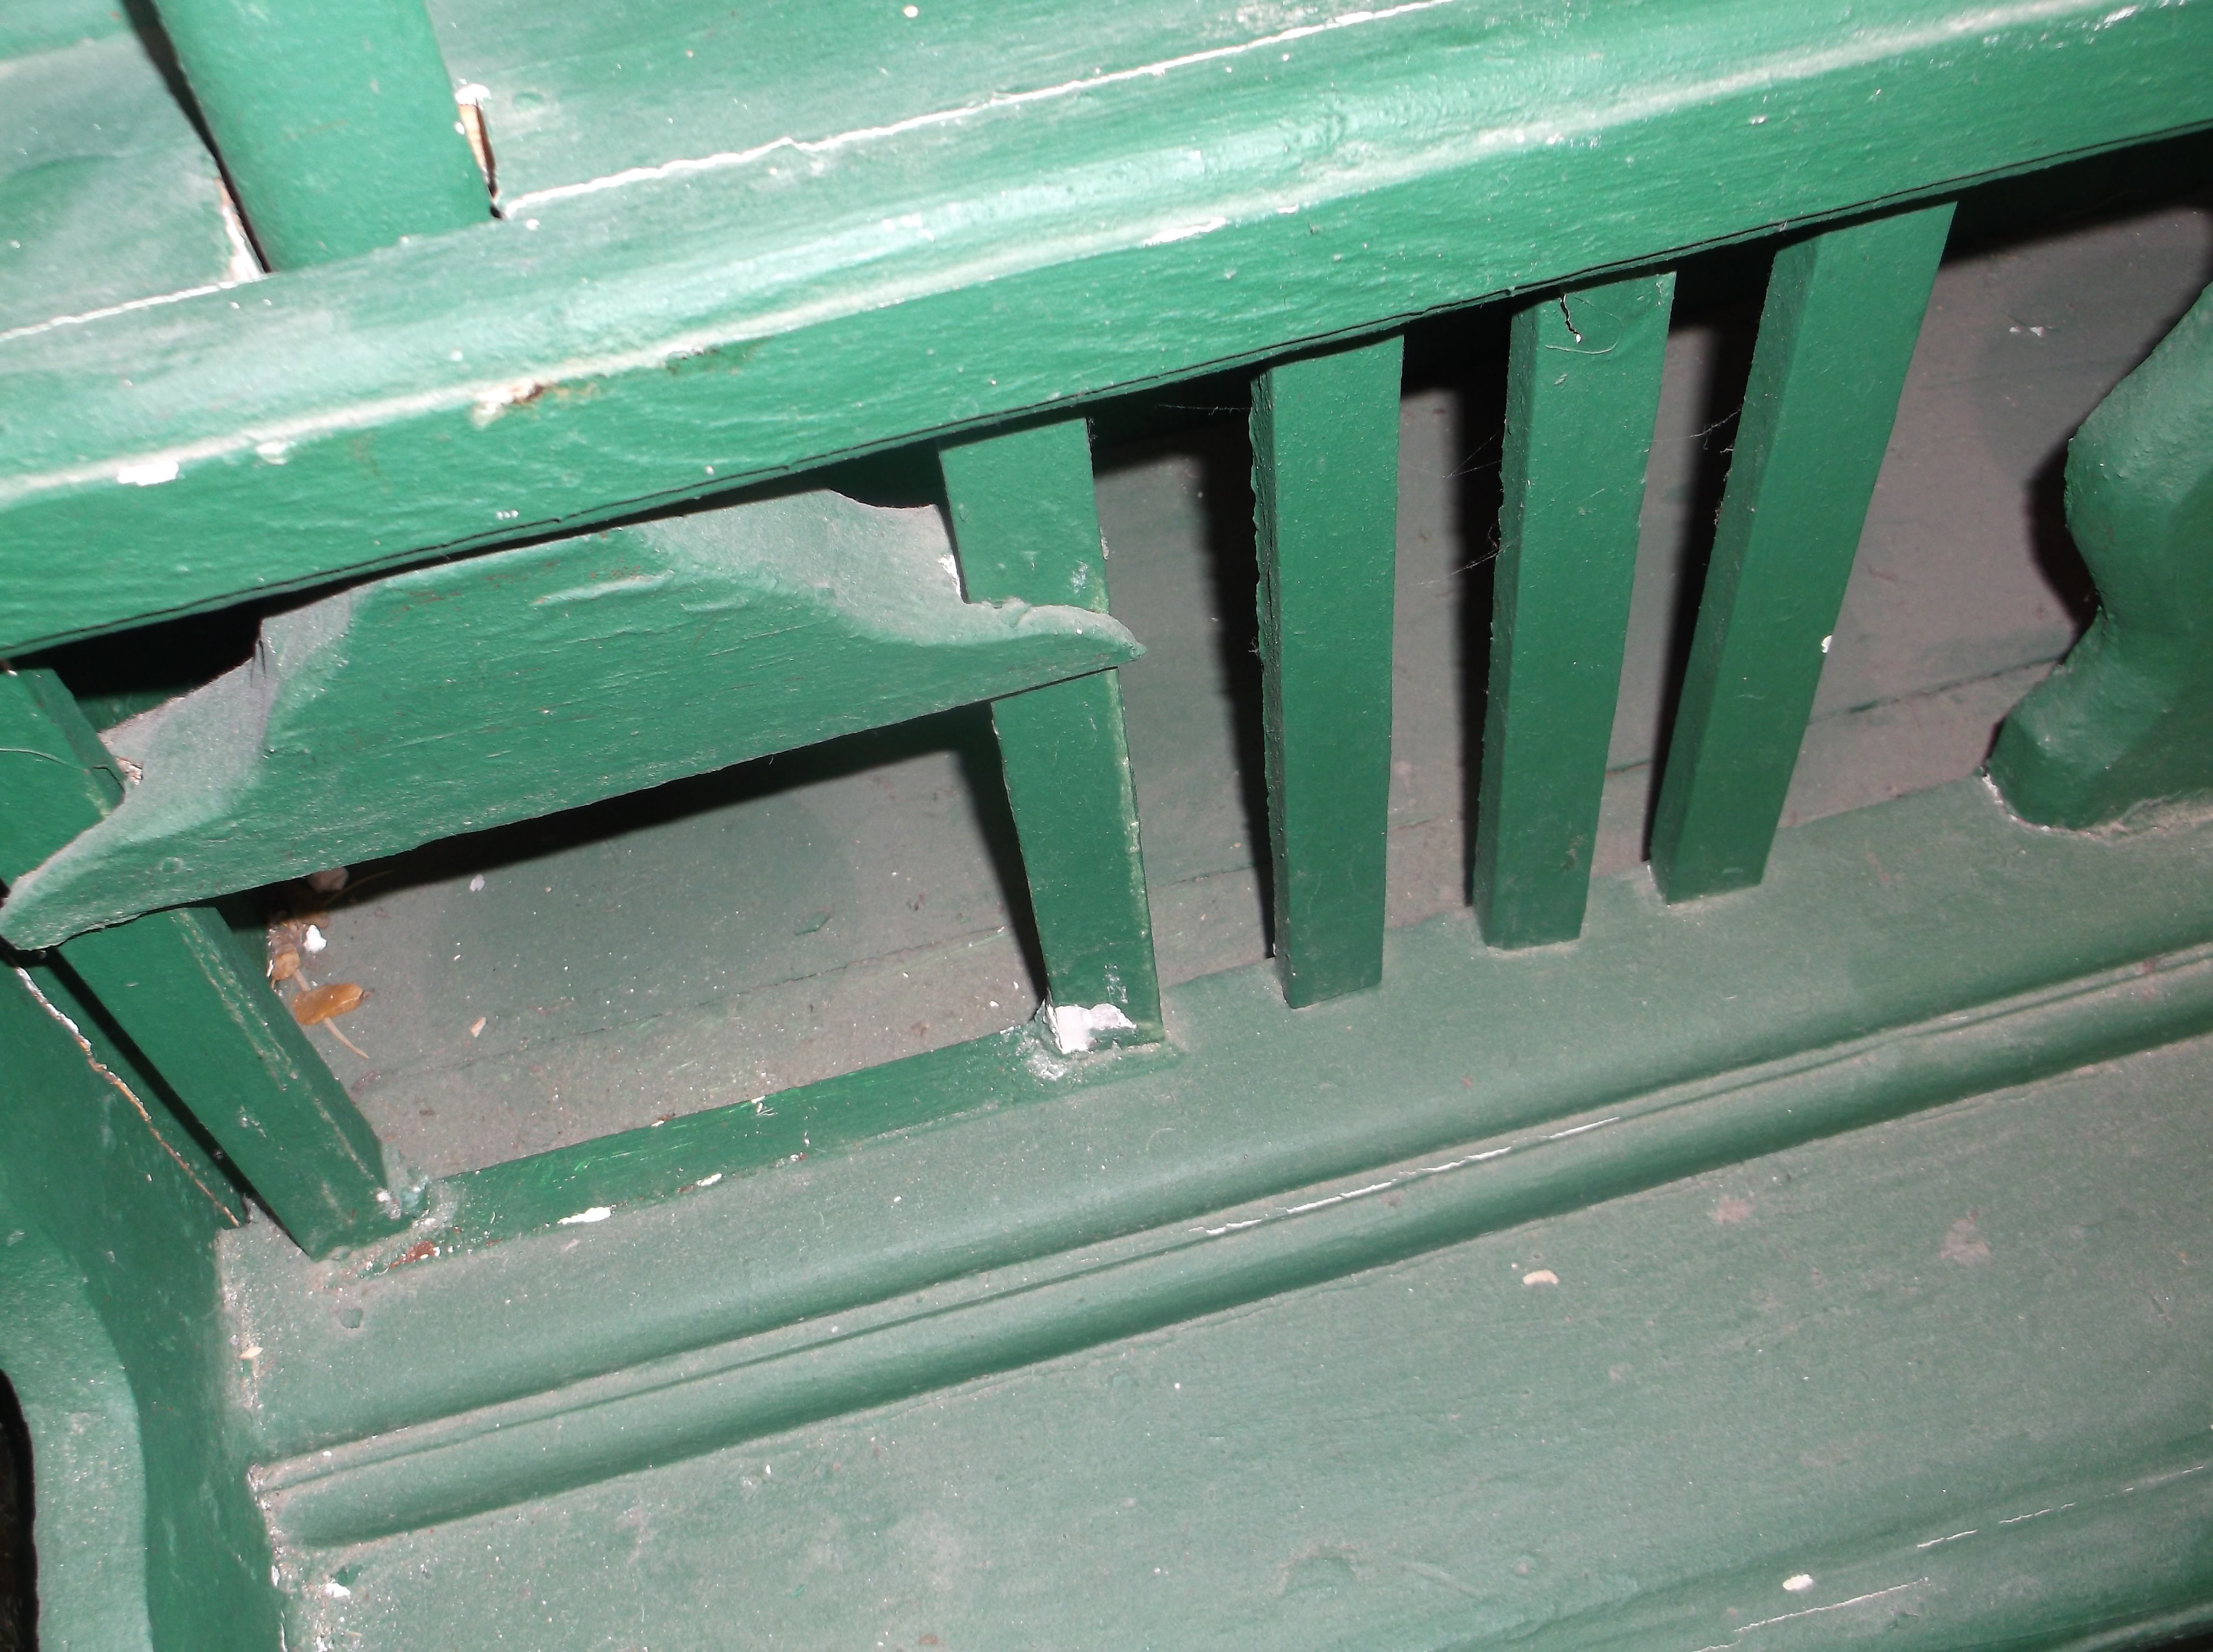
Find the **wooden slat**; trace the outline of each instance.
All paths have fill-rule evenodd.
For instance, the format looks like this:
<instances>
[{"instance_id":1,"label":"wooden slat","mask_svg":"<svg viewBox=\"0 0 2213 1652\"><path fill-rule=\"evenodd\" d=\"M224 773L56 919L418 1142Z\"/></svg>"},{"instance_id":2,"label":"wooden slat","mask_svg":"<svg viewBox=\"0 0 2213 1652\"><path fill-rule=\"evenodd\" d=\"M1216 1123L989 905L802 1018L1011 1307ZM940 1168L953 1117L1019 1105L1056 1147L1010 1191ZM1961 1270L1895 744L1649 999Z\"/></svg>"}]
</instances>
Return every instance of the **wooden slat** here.
<instances>
[{"instance_id":1,"label":"wooden slat","mask_svg":"<svg viewBox=\"0 0 2213 1652\"><path fill-rule=\"evenodd\" d=\"M1007 610L964 603L944 562L951 547L935 509L877 509L828 492L796 495L467 560L379 581L271 619L249 663L127 726L124 752L145 774L114 812L21 881L0 913L0 934L20 945L47 946L96 924L396 852L454 833L534 817L826 739L1094 671L1135 655L1136 644L1113 619L1073 607Z\"/></svg>"},{"instance_id":2,"label":"wooden slat","mask_svg":"<svg viewBox=\"0 0 2213 1652\"><path fill-rule=\"evenodd\" d=\"M1652 872L1667 899L1677 900L1757 884L1763 875L1952 216L1949 204L1836 229L1784 248L1774 263L1680 705L1668 747L1651 840Z\"/></svg>"},{"instance_id":3,"label":"wooden slat","mask_svg":"<svg viewBox=\"0 0 2213 1652\"><path fill-rule=\"evenodd\" d=\"M402 1217L381 1143L220 920L201 909L160 913L71 941L59 950L61 960L243 1173L271 1214L301 1247L317 1257L391 1230ZM0 673L0 762L7 807L0 809L0 878L13 878L51 850L56 838L94 823L108 801L94 766L98 740L52 673L24 670Z\"/></svg>"},{"instance_id":4,"label":"wooden slat","mask_svg":"<svg viewBox=\"0 0 2213 1652\"><path fill-rule=\"evenodd\" d=\"M1565 294L1522 308L1512 322L1500 546L1495 572L1491 646L1472 882L1472 900L1487 942L1508 948L1574 939L1582 926L1628 620L1646 469L1657 407L1673 282L1672 271Z\"/></svg>"},{"instance_id":5,"label":"wooden slat","mask_svg":"<svg viewBox=\"0 0 2213 1652\"><path fill-rule=\"evenodd\" d=\"M1255 380L1252 417L1275 944L1289 1003L1302 1007L1381 981L1391 728L1391 684L1401 342L1396 335L1375 344L1277 365Z\"/></svg>"},{"instance_id":6,"label":"wooden slat","mask_svg":"<svg viewBox=\"0 0 2213 1652\"><path fill-rule=\"evenodd\" d=\"M421 0L350 0L343 6L255 3L255 0L154 0L259 251L272 269L290 269L351 256L417 235L485 223L491 216L485 180L457 125L453 87Z\"/></svg>"},{"instance_id":7,"label":"wooden slat","mask_svg":"<svg viewBox=\"0 0 2213 1652\"><path fill-rule=\"evenodd\" d=\"M1145 1042L1161 1037L1161 1020L1136 803L1126 747L1119 678L1111 669L994 701L993 716L1047 978L1052 1025L1064 1052L1100 1042ZM1085 422L1079 418L942 448L940 457L964 586L971 601L1067 604L1105 613L1108 595Z\"/></svg>"}]
</instances>

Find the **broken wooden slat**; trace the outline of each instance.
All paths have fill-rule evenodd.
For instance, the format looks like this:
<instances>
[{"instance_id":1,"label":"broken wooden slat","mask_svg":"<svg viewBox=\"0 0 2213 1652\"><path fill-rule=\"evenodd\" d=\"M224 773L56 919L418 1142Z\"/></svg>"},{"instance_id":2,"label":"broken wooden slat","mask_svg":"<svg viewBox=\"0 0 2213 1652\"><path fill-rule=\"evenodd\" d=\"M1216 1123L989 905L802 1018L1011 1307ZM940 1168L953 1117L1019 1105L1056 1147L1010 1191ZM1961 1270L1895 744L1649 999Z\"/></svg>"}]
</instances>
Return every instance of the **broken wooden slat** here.
<instances>
[{"instance_id":1,"label":"broken wooden slat","mask_svg":"<svg viewBox=\"0 0 2213 1652\"><path fill-rule=\"evenodd\" d=\"M1118 623L1082 608L963 603L936 512L876 509L816 492L511 551L377 581L267 621L255 659L210 685L110 732L111 741L144 773L113 814L21 881L0 913L0 935L36 947L144 912L399 851L439 838L547 814L849 733L1098 670L1140 651Z\"/></svg>"},{"instance_id":2,"label":"broken wooden slat","mask_svg":"<svg viewBox=\"0 0 2213 1652\"><path fill-rule=\"evenodd\" d=\"M1107 670L994 701L993 717L1049 985L1048 1021L1064 1054L1101 1042L1144 1042L1162 1035L1137 806L1127 755L1119 676ZM939 454L966 590L973 600L1067 603L1104 614L1108 595L1085 422L1078 418L943 448Z\"/></svg>"},{"instance_id":3,"label":"broken wooden slat","mask_svg":"<svg viewBox=\"0 0 2213 1652\"><path fill-rule=\"evenodd\" d=\"M453 85L421 0L352 0L343 7L255 4L254 0L155 0L155 6L256 243L272 269L295 268L351 256L418 235L490 222L486 181L457 125Z\"/></svg>"},{"instance_id":4,"label":"broken wooden slat","mask_svg":"<svg viewBox=\"0 0 2213 1652\"><path fill-rule=\"evenodd\" d=\"M1274 942L1289 1003L1297 1007L1377 984L1381 972L1392 707L1391 681L1401 341L1397 338L1277 366L1255 380L1252 418L1266 759L1273 871Z\"/></svg>"},{"instance_id":5,"label":"broken wooden slat","mask_svg":"<svg viewBox=\"0 0 2213 1652\"><path fill-rule=\"evenodd\" d=\"M1674 277L1670 271L1561 295L1523 308L1512 324L1500 543L1495 574L1489 678L1472 882L1474 908L1490 944L1512 948L1576 938L1582 926L1627 628L1646 468L1657 407Z\"/></svg>"},{"instance_id":6,"label":"broken wooden slat","mask_svg":"<svg viewBox=\"0 0 2213 1652\"><path fill-rule=\"evenodd\" d=\"M402 1218L403 1176L344 1092L216 916L197 909L162 913L70 941L60 948L61 960L241 1170L271 1214L302 1247L316 1255L387 1232ZM0 812L0 878L11 878L70 832L95 821L107 803L94 771L80 754L98 750L97 739L52 673L24 669L0 674L0 757L9 807Z\"/></svg>"},{"instance_id":7,"label":"broken wooden slat","mask_svg":"<svg viewBox=\"0 0 2213 1652\"><path fill-rule=\"evenodd\" d=\"M1950 203L1830 231L1784 248L1774 263L1680 704L1667 754L1651 838L1651 869L1664 896L1675 901L1759 883L1766 863L1953 214Z\"/></svg>"}]
</instances>

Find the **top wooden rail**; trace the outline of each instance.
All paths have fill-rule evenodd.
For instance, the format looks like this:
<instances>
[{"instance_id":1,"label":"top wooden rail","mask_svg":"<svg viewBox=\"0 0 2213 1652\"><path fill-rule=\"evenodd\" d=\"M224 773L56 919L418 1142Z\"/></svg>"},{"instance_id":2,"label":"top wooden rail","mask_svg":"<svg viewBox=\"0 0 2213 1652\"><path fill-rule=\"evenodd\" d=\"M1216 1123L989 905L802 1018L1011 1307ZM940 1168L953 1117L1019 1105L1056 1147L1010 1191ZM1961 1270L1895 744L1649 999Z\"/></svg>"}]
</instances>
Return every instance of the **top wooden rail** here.
<instances>
[{"instance_id":1,"label":"top wooden rail","mask_svg":"<svg viewBox=\"0 0 2213 1652\"><path fill-rule=\"evenodd\" d=\"M1029 0L932 34L929 9L837 7L747 27L742 83L683 67L739 48L674 6L626 23L625 42L548 40L461 5L435 11L449 67L484 82L504 218L259 281L174 294L0 332L0 655L465 550L545 535L873 450L1391 326L1426 312L1663 260L1682 251L1950 192L1967 182L2213 123L2213 16L2200 8L2042 0L1977 7L1914 0L1807 8L1723 0L1584 9L1437 0L1246 25L1226 6L1068 9ZM648 140L637 88L594 94L619 64L668 77L668 123Z\"/></svg>"}]
</instances>

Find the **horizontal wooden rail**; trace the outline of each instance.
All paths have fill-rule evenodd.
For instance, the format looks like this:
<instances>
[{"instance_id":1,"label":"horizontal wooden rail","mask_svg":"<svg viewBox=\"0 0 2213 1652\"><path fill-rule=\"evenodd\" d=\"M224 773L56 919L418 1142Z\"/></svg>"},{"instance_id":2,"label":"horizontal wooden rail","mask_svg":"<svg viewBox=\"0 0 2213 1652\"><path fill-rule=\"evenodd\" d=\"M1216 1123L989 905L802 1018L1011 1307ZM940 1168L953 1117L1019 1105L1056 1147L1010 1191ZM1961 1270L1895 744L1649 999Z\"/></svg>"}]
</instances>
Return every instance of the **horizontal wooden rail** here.
<instances>
[{"instance_id":1,"label":"horizontal wooden rail","mask_svg":"<svg viewBox=\"0 0 2213 1652\"><path fill-rule=\"evenodd\" d=\"M1387 326L1394 320L1809 223L2213 122L2213 15L2197 7L2113 8L2102 0L1874 0L1850 15L1729 0L1595 10L1518 25L1444 0L1375 11L1263 51L1254 29L1234 80L1214 58L994 103L983 82L940 119L839 137L837 163L794 186L774 155L564 186L509 220L252 284L0 334L0 653L617 515L826 461ZM1283 113L1326 97L1332 119L1285 125ZM132 546L129 556L84 557L86 545Z\"/></svg>"}]
</instances>

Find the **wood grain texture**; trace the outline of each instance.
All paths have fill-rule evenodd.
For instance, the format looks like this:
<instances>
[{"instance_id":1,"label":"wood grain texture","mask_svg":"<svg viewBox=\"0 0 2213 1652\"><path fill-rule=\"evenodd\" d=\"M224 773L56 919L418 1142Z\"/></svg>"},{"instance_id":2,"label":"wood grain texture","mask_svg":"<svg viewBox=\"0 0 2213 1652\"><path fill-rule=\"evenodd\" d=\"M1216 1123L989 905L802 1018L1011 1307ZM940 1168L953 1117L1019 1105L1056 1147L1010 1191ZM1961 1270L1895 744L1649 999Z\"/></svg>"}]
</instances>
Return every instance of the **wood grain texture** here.
<instances>
[{"instance_id":1,"label":"wood grain texture","mask_svg":"<svg viewBox=\"0 0 2213 1652\"><path fill-rule=\"evenodd\" d=\"M153 0L258 247L271 269L296 268L355 255L401 239L482 223L491 216L485 180L456 125L453 88L420 0L357 0L339 9L312 4L259 4L251 0Z\"/></svg>"},{"instance_id":2,"label":"wood grain texture","mask_svg":"<svg viewBox=\"0 0 2213 1652\"><path fill-rule=\"evenodd\" d=\"M2024 2L1995 10L1931 0L1881 0L1850 17L1742 0L1667 7L1391 9L1273 48L1228 17L1200 29L1240 53L1011 102L988 80L942 85L944 119L878 131L870 92L850 91L799 130L841 142L613 182L521 210L518 218L171 304L0 338L0 653L456 550L543 533L856 454L1378 328L1392 320L1834 215L2213 120L2213 22L2198 9ZM127 560L82 557L83 545L128 545ZM775 59L773 31L748 34L748 49Z\"/></svg>"},{"instance_id":3,"label":"wood grain texture","mask_svg":"<svg viewBox=\"0 0 2213 1652\"><path fill-rule=\"evenodd\" d=\"M1650 863L1662 893L1674 901L1759 883L1790 780L1953 213L1948 204L1830 232L1785 247L1775 259L1674 725L1671 732L1651 832Z\"/></svg>"},{"instance_id":4,"label":"wood grain texture","mask_svg":"<svg viewBox=\"0 0 2213 1652\"><path fill-rule=\"evenodd\" d=\"M1391 694L1401 339L1385 341L1275 367L1256 380L1251 415L1275 951L1289 1004L1298 1007L1375 984L1381 972L1391 735Z\"/></svg>"},{"instance_id":5,"label":"wood grain texture","mask_svg":"<svg viewBox=\"0 0 2213 1652\"><path fill-rule=\"evenodd\" d=\"M1487 942L1509 948L1574 939L1582 927L1628 624L1643 495L1674 283L1672 271L1545 298L1516 312L1511 328L1499 549L1493 579L1491 636L1472 898Z\"/></svg>"},{"instance_id":6,"label":"wood grain texture","mask_svg":"<svg viewBox=\"0 0 2213 1652\"><path fill-rule=\"evenodd\" d=\"M543 814L766 754L1098 669L1139 651L1116 621L1080 608L963 603L950 566L950 547L935 511L879 509L828 493L794 496L508 552L370 583L268 621L255 658L209 686L113 731L113 740L145 775L107 819L19 881L0 915L0 934L33 946L150 911L387 854L454 833Z\"/></svg>"},{"instance_id":7,"label":"wood grain texture","mask_svg":"<svg viewBox=\"0 0 2213 1652\"><path fill-rule=\"evenodd\" d=\"M2093 626L2051 677L2033 689L2004 722L1988 770L2010 806L2028 820L2081 829L2125 820L2154 821L2169 808L2202 803L2213 791L2213 290L2209 290L2146 360L2107 397L2070 443L2066 467L2068 527L2097 586L2100 606Z\"/></svg>"},{"instance_id":8,"label":"wood grain texture","mask_svg":"<svg viewBox=\"0 0 2213 1652\"><path fill-rule=\"evenodd\" d=\"M1161 1011L1137 814L1117 674L1106 671L996 700L992 716L1047 978L1046 1015L1066 1055L1103 1043L1149 1042L1161 1037ZM1098 521L1086 424L1081 418L941 448L940 458L964 585L972 600L1067 603L1104 614L1108 605L1106 558Z\"/></svg>"},{"instance_id":9,"label":"wood grain texture","mask_svg":"<svg viewBox=\"0 0 2213 1652\"><path fill-rule=\"evenodd\" d=\"M60 949L61 962L136 1047L136 1052L231 1158L275 1217L300 1246L316 1255L390 1230L415 1193L351 1101L219 920L203 909L160 913L71 941ZM0 763L9 781L0 819L0 872L12 871L46 848L97 823L119 789L94 763L100 742L52 674L27 669L0 674Z\"/></svg>"}]
</instances>

